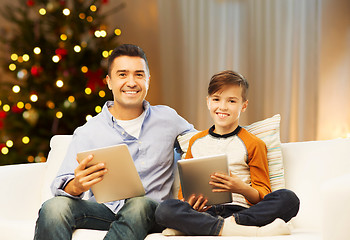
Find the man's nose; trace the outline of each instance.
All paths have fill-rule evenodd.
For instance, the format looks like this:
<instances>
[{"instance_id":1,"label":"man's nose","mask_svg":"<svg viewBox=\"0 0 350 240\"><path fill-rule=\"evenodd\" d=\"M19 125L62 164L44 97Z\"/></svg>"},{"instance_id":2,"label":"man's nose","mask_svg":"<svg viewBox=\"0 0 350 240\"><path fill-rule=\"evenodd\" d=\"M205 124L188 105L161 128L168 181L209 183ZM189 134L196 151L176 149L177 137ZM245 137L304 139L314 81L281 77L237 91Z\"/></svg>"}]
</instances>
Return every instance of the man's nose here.
<instances>
[{"instance_id":1,"label":"man's nose","mask_svg":"<svg viewBox=\"0 0 350 240\"><path fill-rule=\"evenodd\" d=\"M127 86L132 87L136 86L136 84L135 77L133 75L129 75L127 79Z\"/></svg>"}]
</instances>

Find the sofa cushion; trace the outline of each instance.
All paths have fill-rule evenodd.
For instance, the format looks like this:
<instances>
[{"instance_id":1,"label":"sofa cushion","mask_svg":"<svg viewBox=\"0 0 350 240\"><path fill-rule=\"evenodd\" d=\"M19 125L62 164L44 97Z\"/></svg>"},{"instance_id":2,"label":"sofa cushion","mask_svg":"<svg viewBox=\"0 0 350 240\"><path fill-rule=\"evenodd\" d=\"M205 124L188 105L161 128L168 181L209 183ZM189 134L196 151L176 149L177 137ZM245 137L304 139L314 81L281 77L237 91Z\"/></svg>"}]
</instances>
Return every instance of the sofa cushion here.
<instances>
[{"instance_id":1,"label":"sofa cushion","mask_svg":"<svg viewBox=\"0 0 350 240\"><path fill-rule=\"evenodd\" d=\"M280 115L278 114L270 118L265 119L261 121L256 122L244 127L244 128L264 141L266 145L267 149L267 159L268 161L270 180L272 192L279 189L285 188L284 170L282 154L280 138Z\"/></svg>"}]
</instances>

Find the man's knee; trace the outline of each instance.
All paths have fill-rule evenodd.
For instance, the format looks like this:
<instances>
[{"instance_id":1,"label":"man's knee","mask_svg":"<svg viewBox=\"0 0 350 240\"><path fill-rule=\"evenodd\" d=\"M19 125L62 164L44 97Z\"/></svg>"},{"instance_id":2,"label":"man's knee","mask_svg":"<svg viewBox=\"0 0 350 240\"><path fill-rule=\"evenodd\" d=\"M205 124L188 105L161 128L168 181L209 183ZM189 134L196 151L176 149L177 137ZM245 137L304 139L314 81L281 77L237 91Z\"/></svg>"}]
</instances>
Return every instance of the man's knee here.
<instances>
[{"instance_id":1,"label":"man's knee","mask_svg":"<svg viewBox=\"0 0 350 240\"><path fill-rule=\"evenodd\" d=\"M127 200L123 208L125 208L126 211L125 211L128 215L135 214L137 215L144 214L148 215L151 214L153 215L156 209L159 204L155 201L149 198L145 197L136 197Z\"/></svg>"},{"instance_id":2,"label":"man's knee","mask_svg":"<svg viewBox=\"0 0 350 240\"><path fill-rule=\"evenodd\" d=\"M53 222L62 220L64 216L71 215L71 201L74 201L73 200L67 197L54 197L44 202L40 210L39 211L39 218L44 218L45 220L46 221Z\"/></svg>"}]
</instances>

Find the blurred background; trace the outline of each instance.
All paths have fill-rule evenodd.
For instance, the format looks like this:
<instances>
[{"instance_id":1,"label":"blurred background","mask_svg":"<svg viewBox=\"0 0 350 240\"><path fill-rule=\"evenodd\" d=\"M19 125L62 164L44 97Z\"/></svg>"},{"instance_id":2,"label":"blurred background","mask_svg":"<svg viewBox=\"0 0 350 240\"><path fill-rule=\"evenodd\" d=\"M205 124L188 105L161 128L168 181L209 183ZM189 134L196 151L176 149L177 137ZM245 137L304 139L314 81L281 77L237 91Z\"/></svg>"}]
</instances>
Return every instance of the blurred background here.
<instances>
[{"instance_id":1,"label":"blurred background","mask_svg":"<svg viewBox=\"0 0 350 240\"><path fill-rule=\"evenodd\" d=\"M45 161L49 148L49 139L56 134L72 134L73 130L98 113L101 107L111 96L104 82L106 60L110 51L119 44L128 43L139 45L147 53L151 75L151 84L147 99L152 104L164 104L172 107L200 131L212 125L206 106L206 92L210 77L217 72L228 69L238 71L246 77L250 84L248 109L242 116L240 125L247 125L277 114L281 114L281 142L321 140L350 137L350 1L346 0L149 0L101 0L97 1L67 0L2 0L0 8L1 45L0 96L0 165L27 162Z\"/></svg>"}]
</instances>

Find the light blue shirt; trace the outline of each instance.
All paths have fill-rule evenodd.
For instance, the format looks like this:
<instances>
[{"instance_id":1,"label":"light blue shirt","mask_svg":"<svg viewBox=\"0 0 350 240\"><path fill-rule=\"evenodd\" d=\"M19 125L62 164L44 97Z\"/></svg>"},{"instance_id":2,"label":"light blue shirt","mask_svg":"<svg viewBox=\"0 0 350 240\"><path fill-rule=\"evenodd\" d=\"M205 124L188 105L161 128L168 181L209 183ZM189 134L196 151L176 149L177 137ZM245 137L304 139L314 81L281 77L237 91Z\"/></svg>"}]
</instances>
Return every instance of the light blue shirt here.
<instances>
[{"instance_id":1,"label":"light blue shirt","mask_svg":"<svg viewBox=\"0 0 350 240\"><path fill-rule=\"evenodd\" d=\"M145 118L142 124L139 139L128 134L121 126L117 124L116 120L107 108L113 105L113 101L107 101L101 112L82 126L77 128L74 132L73 137L64 160L58 173L51 186L52 193L56 196L68 196L74 198L82 198L83 194L77 197L70 195L63 190L67 183L74 178L74 171L78 164L76 157L78 152L125 143L128 147L144 187L147 196L157 201L162 201L171 197L171 189L173 182L174 152L174 145L177 136L194 130L193 126L180 116L172 108L160 105L152 106L146 101L144 101L144 108L146 112ZM104 204L108 207L115 213L123 206L124 200ZM90 189L88 193L90 201L96 201Z\"/></svg>"}]
</instances>

